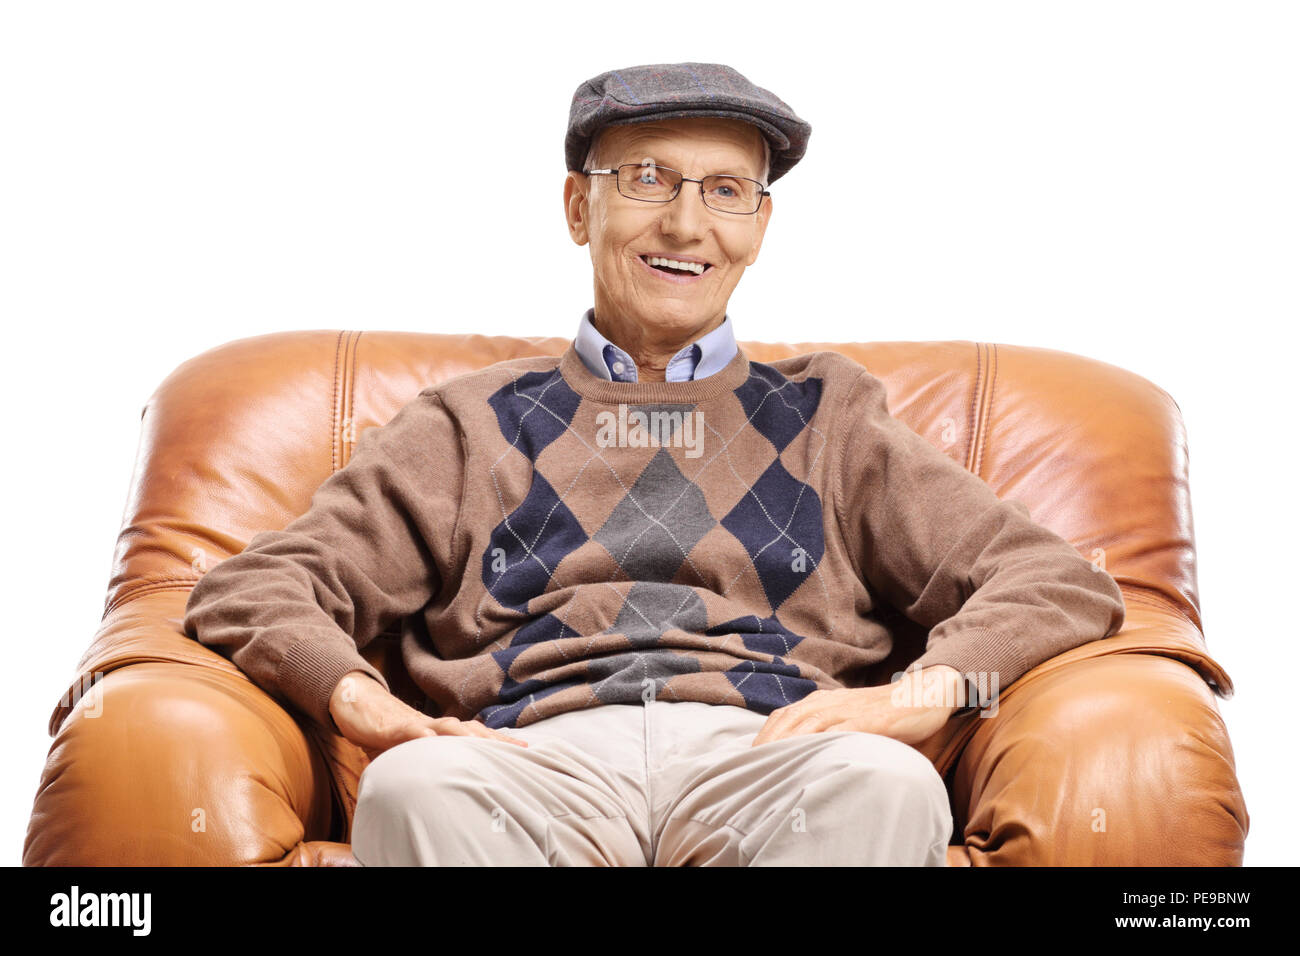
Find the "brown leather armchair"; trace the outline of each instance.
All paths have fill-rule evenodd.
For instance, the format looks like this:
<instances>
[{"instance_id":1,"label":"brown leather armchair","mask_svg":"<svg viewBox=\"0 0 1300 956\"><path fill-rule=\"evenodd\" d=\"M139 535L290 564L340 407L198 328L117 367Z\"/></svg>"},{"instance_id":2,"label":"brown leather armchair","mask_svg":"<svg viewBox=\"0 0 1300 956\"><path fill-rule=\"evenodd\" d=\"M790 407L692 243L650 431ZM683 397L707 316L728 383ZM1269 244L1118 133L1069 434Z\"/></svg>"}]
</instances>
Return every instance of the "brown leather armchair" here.
<instances>
[{"instance_id":1,"label":"brown leather armchair","mask_svg":"<svg viewBox=\"0 0 1300 956\"><path fill-rule=\"evenodd\" d=\"M228 660L184 634L180 626L188 593L205 568L242 550L258 530L283 527L307 509L314 489L346 463L363 429L385 423L424 386L510 357L563 352L568 339L351 331L310 331L266 335L230 342L183 363L155 390L142 411L143 430L101 625L48 725L53 740L25 840L24 865L351 865L350 826L365 754L263 691ZM1128 615L1122 632L1052 658L1002 690L996 716L958 715L921 747L950 785L956 830L948 861L955 865L1240 865L1249 822L1229 740L1215 697L1233 693L1228 675L1208 654L1199 616L1186 439L1177 404L1153 383L1112 365L1056 351L966 341L741 345L759 362L821 348L835 349L863 364L887 384L891 412L1065 539L1114 576L1125 594ZM409 703L424 702L401 665L395 633L381 635L362 651ZM925 648L925 630L898 616L899 641L870 683L882 683Z\"/></svg>"}]
</instances>

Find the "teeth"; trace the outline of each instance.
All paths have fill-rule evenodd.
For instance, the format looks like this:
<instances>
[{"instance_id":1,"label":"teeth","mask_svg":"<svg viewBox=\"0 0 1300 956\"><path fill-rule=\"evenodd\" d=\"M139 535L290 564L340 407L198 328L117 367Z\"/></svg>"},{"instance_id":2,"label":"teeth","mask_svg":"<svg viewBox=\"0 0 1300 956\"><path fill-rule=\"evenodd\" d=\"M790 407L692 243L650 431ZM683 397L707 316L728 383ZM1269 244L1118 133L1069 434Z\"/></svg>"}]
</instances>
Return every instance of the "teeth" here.
<instances>
[{"instance_id":1,"label":"teeth","mask_svg":"<svg viewBox=\"0 0 1300 956\"><path fill-rule=\"evenodd\" d=\"M703 263L685 262L659 257L650 256L645 258L650 266L661 265L679 269L689 270L697 274L702 274L706 267Z\"/></svg>"}]
</instances>

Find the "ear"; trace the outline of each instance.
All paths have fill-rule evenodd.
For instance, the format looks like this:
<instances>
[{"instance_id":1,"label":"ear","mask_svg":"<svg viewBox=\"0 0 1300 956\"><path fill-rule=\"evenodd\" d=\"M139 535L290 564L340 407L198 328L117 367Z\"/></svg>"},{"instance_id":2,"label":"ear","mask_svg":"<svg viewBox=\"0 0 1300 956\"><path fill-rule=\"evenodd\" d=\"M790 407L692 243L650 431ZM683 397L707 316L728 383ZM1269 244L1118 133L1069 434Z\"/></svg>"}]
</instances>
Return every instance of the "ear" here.
<instances>
[{"instance_id":1,"label":"ear","mask_svg":"<svg viewBox=\"0 0 1300 956\"><path fill-rule=\"evenodd\" d=\"M569 171L566 176L564 187L564 202L566 219L570 236L577 245L585 245L590 239L587 226L588 208L588 191L591 179L578 171Z\"/></svg>"},{"instance_id":2,"label":"ear","mask_svg":"<svg viewBox=\"0 0 1300 956\"><path fill-rule=\"evenodd\" d=\"M746 261L746 267L754 264L758 257L772 209L772 196L764 196L759 210L755 215L756 224L751 249Z\"/></svg>"}]
</instances>

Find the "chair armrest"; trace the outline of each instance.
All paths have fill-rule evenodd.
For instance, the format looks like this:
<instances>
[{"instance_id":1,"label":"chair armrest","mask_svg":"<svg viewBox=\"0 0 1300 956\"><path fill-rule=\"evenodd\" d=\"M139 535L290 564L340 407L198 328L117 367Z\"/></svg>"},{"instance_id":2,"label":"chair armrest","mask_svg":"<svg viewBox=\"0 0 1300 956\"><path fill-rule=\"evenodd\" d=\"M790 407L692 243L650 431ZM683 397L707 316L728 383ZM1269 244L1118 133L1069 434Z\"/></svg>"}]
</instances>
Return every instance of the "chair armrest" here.
<instances>
[{"instance_id":1,"label":"chair armrest","mask_svg":"<svg viewBox=\"0 0 1300 956\"><path fill-rule=\"evenodd\" d=\"M998 700L1008 701L1046 675L1079 662L1104 657L1143 654L1165 657L1182 662L1199 674L1213 692L1227 700L1235 693L1229 674L1208 654L1203 634L1181 609L1148 589L1122 585L1126 606L1125 624L1117 634L1085 643L1042 662L1010 685L999 688ZM918 750L930 758L941 776L947 777L976 730L996 715L991 714L955 716L930 738L916 745Z\"/></svg>"},{"instance_id":2,"label":"chair armrest","mask_svg":"<svg viewBox=\"0 0 1300 956\"><path fill-rule=\"evenodd\" d=\"M320 749L292 716L239 671L167 661L147 661L115 667L94 685L77 706L65 708L41 779L24 846L23 865L131 866L138 865L224 866L273 862L297 855L304 840L330 839L332 818L330 771Z\"/></svg>"},{"instance_id":3,"label":"chair armrest","mask_svg":"<svg viewBox=\"0 0 1300 956\"><path fill-rule=\"evenodd\" d=\"M1120 653L1077 660L1043 673L1001 700L995 718L970 717L977 725L957 763L952 784L955 819L973 865L1182 866L1241 866L1249 818L1237 777L1230 740L1210 687L1199 673L1178 659L1147 653Z\"/></svg>"}]
</instances>

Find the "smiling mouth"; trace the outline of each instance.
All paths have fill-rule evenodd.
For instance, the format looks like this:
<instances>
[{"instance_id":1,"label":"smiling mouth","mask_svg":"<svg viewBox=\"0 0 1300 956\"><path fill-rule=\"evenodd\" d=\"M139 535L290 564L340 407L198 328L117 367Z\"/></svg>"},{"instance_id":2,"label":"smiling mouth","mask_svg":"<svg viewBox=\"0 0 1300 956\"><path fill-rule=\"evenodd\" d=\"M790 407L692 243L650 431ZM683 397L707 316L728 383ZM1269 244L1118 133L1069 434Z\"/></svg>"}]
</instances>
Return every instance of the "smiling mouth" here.
<instances>
[{"instance_id":1,"label":"smiling mouth","mask_svg":"<svg viewBox=\"0 0 1300 956\"><path fill-rule=\"evenodd\" d=\"M641 255L638 258L651 268L666 275L684 278L698 278L712 269L712 264L703 263L703 269L698 272L692 267L702 265L698 263L689 263L665 257ZM678 262L677 266L668 264L672 262Z\"/></svg>"}]
</instances>

